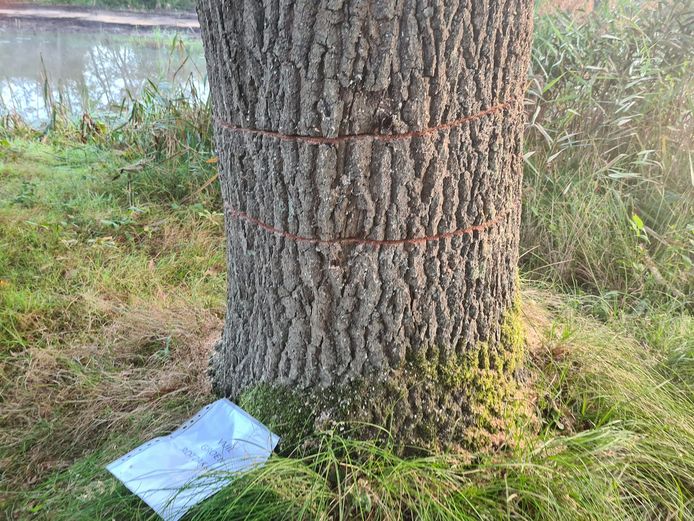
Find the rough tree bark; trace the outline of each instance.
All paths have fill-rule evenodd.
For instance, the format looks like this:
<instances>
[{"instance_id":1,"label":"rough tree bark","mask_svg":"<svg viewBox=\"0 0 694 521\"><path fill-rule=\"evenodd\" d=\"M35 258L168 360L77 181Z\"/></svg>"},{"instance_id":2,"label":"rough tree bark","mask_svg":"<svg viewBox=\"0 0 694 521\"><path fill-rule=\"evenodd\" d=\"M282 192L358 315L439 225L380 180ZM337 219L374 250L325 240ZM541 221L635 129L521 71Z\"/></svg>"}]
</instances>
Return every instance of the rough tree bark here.
<instances>
[{"instance_id":1,"label":"rough tree bark","mask_svg":"<svg viewBox=\"0 0 694 521\"><path fill-rule=\"evenodd\" d=\"M211 365L216 390L240 401L267 422L279 410L296 416L301 408L315 423L348 418L387 423L401 443L470 445L483 434L498 438L508 427L522 347L513 320L519 228L523 121L522 101L530 49L533 1L529 0L200 0L198 7L212 96L228 244L228 308L225 328ZM368 239L374 242L340 241L346 238ZM307 406L291 408L297 397ZM395 134L392 140L372 136Z\"/></svg>"}]
</instances>

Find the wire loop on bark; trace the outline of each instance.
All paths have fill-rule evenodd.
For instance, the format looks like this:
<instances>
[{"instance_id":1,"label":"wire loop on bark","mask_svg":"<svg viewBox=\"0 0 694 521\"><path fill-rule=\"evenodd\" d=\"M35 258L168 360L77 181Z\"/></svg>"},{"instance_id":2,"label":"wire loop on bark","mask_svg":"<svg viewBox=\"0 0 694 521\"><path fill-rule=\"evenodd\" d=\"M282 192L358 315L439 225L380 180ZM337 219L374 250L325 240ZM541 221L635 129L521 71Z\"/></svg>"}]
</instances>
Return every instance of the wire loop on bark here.
<instances>
[{"instance_id":1,"label":"wire loop on bark","mask_svg":"<svg viewBox=\"0 0 694 521\"><path fill-rule=\"evenodd\" d=\"M232 208L225 203L224 207L231 219L242 221L254 225L267 232L295 242L322 245L365 245L374 247L389 246L396 246L408 244L418 244L468 235L477 232L482 232L491 228L503 221L516 208L517 204L512 205L500 213L495 217L477 225L433 235L401 239L373 239L352 237L325 239L304 236L285 231L270 225L242 211Z\"/></svg>"},{"instance_id":2,"label":"wire loop on bark","mask_svg":"<svg viewBox=\"0 0 694 521\"><path fill-rule=\"evenodd\" d=\"M231 207L225 201L224 206L229 215L233 219L254 225L267 232L295 242L328 245L336 244L345 245L366 245L374 247L387 246L395 246L409 244L418 244L461 236L484 231L498 224L514 210L517 205L513 205L500 213L495 217L480 224L456 230L435 235L401 239L373 239L352 237L327 239L303 236L282 230L266 223L257 218L252 216L245 212ZM336 144L347 141L371 140L389 142L430 135L444 130L448 130L509 108L513 105L513 102L505 102L493 106L478 113L450 122L420 130L397 134L355 134L330 137L285 134L280 132L258 129L252 129L235 126L217 119L217 125L233 132L253 134L277 139L281 141L291 141L317 145Z\"/></svg>"},{"instance_id":3,"label":"wire loop on bark","mask_svg":"<svg viewBox=\"0 0 694 521\"><path fill-rule=\"evenodd\" d=\"M362 134L351 134L333 137L290 134L269 130L245 128L230 124L216 117L217 125L232 132L253 134L285 141L298 142L315 145L331 145L349 141L361 141L368 140L375 141L390 142L425 136L452 129L473 121L509 108L513 105L512 101L498 104L482 111L453 121L427 128L403 133L387 134L366 133Z\"/></svg>"}]
</instances>

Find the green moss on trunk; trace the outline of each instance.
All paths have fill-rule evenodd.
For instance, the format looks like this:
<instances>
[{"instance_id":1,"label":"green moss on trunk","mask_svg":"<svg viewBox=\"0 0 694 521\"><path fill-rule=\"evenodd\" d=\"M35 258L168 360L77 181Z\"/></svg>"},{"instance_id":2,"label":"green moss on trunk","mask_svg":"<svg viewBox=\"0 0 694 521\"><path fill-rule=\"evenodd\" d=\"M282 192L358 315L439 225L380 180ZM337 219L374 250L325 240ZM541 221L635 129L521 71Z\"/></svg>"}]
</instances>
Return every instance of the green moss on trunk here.
<instances>
[{"instance_id":1,"label":"green moss on trunk","mask_svg":"<svg viewBox=\"0 0 694 521\"><path fill-rule=\"evenodd\" d=\"M292 450L314 434L326 429L338 429L359 437L385 436L384 426L404 452L416 448L430 450L472 450L517 445L522 433L534 422L518 376L525 352L525 341L519 303L507 312L502 326L500 342L494 345L480 341L476 349L445 363L424 359L411 360L382 380L356 381L348 386L307 390L262 384L246 391L239 397L240 405L283 437L282 450Z\"/></svg>"}]
</instances>

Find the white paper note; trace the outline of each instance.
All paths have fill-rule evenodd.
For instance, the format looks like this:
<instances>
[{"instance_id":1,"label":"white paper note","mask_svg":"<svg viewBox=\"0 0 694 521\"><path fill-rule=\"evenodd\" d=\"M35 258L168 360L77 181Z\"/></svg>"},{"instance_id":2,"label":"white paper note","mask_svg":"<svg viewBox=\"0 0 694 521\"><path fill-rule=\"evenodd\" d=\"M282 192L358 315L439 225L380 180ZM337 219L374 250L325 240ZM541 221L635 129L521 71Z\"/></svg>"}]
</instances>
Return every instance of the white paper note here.
<instances>
[{"instance_id":1,"label":"white paper note","mask_svg":"<svg viewBox=\"0 0 694 521\"><path fill-rule=\"evenodd\" d=\"M267 460L280 439L258 421L229 400L221 399L204 408L177 430L166 436L153 439L111 463L106 468L130 490L141 498L166 521L177 521L193 506L217 492L231 481L234 473L245 471L262 464Z\"/></svg>"}]
</instances>

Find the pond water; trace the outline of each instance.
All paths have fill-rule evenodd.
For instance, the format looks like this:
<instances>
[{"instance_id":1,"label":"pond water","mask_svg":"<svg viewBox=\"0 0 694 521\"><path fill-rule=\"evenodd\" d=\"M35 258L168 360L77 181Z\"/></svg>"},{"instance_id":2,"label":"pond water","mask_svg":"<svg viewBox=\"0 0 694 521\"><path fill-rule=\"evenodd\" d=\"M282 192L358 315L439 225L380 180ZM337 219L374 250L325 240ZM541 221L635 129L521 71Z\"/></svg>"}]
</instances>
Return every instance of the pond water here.
<instances>
[{"instance_id":1,"label":"pond water","mask_svg":"<svg viewBox=\"0 0 694 521\"><path fill-rule=\"evenodd\" d=\"M206 74L202 47L198 34L191 32L177 33L171 30L161 30L133 32L120 28L116 31L97 27L77 28L47 21L39 22L4 21L0 19L0 115L15 112L31 124L40 124L50 117L52 103L60 103L76 116L86 112L94 114L120 114L132 98L140 95L145 88L156 89L168 95L175 94L190 95L192 88L201 98L207 95Z\"/></svg>"}]
</instances>

